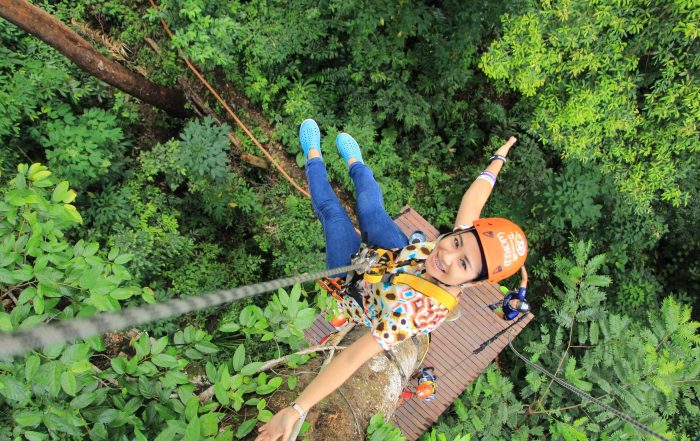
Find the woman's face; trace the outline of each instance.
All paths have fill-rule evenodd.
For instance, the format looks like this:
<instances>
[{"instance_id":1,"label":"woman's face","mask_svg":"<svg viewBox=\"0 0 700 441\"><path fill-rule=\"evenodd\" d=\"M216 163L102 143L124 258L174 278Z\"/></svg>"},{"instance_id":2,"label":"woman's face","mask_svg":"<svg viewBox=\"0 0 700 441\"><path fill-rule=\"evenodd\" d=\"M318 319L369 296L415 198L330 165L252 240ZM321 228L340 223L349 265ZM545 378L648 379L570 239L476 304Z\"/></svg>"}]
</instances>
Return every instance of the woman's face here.
<instances>
[{"instance_id":1,"label":"woman's face","mask_svg":"<svg viewBox=\"0 0 700 441\"><path fill-rule=\"evenodd\" d=\"M478 277L481 273L482 269L482 262L480 249L475 236L471 231L447 236L442 239L433 250L428 257L425 264L427 274L444 283L450 285L456 285L471 281Z\"/></svg>"}]
</instances>

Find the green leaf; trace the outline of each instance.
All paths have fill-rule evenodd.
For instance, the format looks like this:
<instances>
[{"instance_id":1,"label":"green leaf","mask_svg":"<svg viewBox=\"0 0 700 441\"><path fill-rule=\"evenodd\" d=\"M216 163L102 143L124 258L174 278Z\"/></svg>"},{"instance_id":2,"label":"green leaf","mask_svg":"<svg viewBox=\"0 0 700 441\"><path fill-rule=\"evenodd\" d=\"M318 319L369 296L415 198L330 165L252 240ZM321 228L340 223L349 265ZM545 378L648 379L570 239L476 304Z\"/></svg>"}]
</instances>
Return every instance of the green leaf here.
<instances>
[{"instance_id":1,"label":"green leaf","mask_svg":"<svg viewBox=\"0 0 700 441\"><path fill-rule=\"evenodd\" d=\"M241 439L250 433L254 428L257 423L257 419L252 419L246 421L239 426L236 432L236 438Z\"/></svg>"},{"instance_id":2,"label":"green leaf","mask_svg":"<svg viewBox=\"0 0 700 441\"><path fill-rule=\"evenodd\" d=\"M34 376L38 370L40 365L40 358L36 355L32 355L27 358L25 364L25 377L26 381L30 382L33 380Z\"/></svg>"},{"instance_id":3,"label":"green leaf","mask_svg":"<svg viewBox=\"0 0 700 441\"><path fill-rule=\"evenodd\" d=\"M13 328L11 320L10 315L4 312L0 312L0 332L10 332L14 329Z\"/></svg>"},{"instance_id":4,"label":"green leaf","mask_svg":"<svg viewBox=\"0 0 700 441\"><path fill-rule=\"evenodd\" d=\"M16 423L20 426L25 427L35 427L41 423L43 414L39 411L21 411L13 414L13 418Z\"/></svg>"},{"instance_id":5,"label":"green leaf","mask_svg":"<svg viewBox=\"0 0 700 441\"><path fill-rule=\"evenodd\" d=\"M174 356L167 354L161 353L153 356L151 361L157 366L165 368L171 368L177 366L177 360Z\"/></svg>"},{"instance_id":6,"label":"green leaf","mask_svg":"<svg viewBox=\"0 0 700 441\"><path fill-rule=\"evenodd\" d=\"M119 247L115 247L117 246L111 248L109 253L108 254L108 260L112 261L118 256L120 251Z\"/></svg>"},{"instance_id":7,"label":"green leaf","mask_svg":"<svg viewBox=\"0 0 700 441\"><path fill-rule=\"evenodd\" d=\"M48 439L48 435L44 433L32 431L24 431L23 434L28 441L44 441Z\"/></svg>"},{"instance_id":8,"label":"green leaf","mask_svg":"<svg viewBox=\"0 0 700 441\"><path fill-rule=\"evenodd\" d=\"M26 303L37 295L37 290L35 287L31 286L22 290L19 297L18 296L18 300L17 305L22 305Z\"/></svg>"},{"instance_id":9,"label":"green leaf","mask_svg":"<svg viewBox=\"0 0 700 441\"><path fill-rule=\"evenodd\" d=\"M96 422L107 424L111 423L118 418L120 414L120 410L108 408L101 412L97 417Z\"/></svg>"},{"instance_id":10,"label":"green leaf","mask_svg":"<svg viewBox=\"0 0 700 441\"><path fill-rule=\"evenodd\" d=\"M142 290L138 287L132 286L134 287L123 287L117 288L113 290L109 293L110 297L111 297L117 300L124 300L129 298L136 294L139 294Z\"/></svg>"},{"instance_id":11,"label":"green leaf","mask_svg":"<svg viewBox=\"0 0 700 441\"><path fill-rule=\"evenodd\" d=\"M164 350L168 343L168 338L169 337L165 336L157 340L153 344L151 350L151 354L156 355L160 353Z\"/></svg>"},{"instance_id":12,"label":"green leaf","mask_svg":"<svg viewBox=\"0 0 700 441\"><path fill-rule=\"evenodd\" d=\"M273 415L271 411L267 409L262 409L264 410L260 410L258 414L257 419L262 422L269 422Z\"/></svg>"},{"instance_id":13,"label":"green leaf","mask_svg":"<svg viewBox=\"0 0 700 441\"><path fill-rule=\"evenodd\" d=\"M242 368L245 362L245 348L243 344L239 344L235 352L232 360L233 366L234 371L239 372Z\"/></svg>"},{"instance_id":14,"label":"green leaf","mask_svg":"<svg viewBox=\"0 0 700 441\"><path fill-rule=\"evenodd\" d=\"M187 426L184 437L185 441L197 441L201 439L200 436L201 427L199 418L195 416L195 418L191 420Z\"/></svg>"},{"instance_id":15,"label":"green leaf","mask_svg":"<svg viewBox=\"0 0 700 441\"><path fill-rule=\"evenodd\" d=\"M111 366L112 368L117 374L122 375L125 373L126 369L126 359L123 357L118 357L110 360Z\"/></svg>"},{"instance_id":16,"label":"green leaf","mask_svg":"<svg viewBox=\"0 0 700 441\"><path fill-rule=\"evenodd\" d=\"M229 404L230 400L228 396L228 392L226 388L220 383L216 383L214 386L214 393L216 398L218 402L225 406Z\"/></svg>"},{"instance_id":17,"label":"green leaf","mask_svg":"<svg viewBox=\"0 0 700 441\"><path fill-rule=\"evenodd\" d=\"M55 188L52 194L52 199L51 197L52 202L57 203L62 202L64 198L68 195L69 185L68 181L61 181Z\"/></svg>"},{"instance_id":18,"label":"green leaf","mask_svg":"<svg viewBox=\"0 0 700 441\"><path fill-rule=\"evenodd\" d=\"M70 371L64 371L61 375L61 386L65 393L71 396L75 396L77 391L77 383L75 375Z\"/></svg>"},{"instance_id":19,"label":"green leaf","mask_svg":"<svg viewBox=\"0 0 700 441\"><path fill-rule=\"evenodd\" d=\"M236 332L240 330L240 326L237 323L233 322L223 323L219 328L219 331L222 332L229 333Z\"/></svg>"},{"instance_id":20,"label":"green leaf","mask_svg":"<svg viewBox=\"0 0 700 441\"><path fill-rule=\"evenodd\" d=\"M296 376L289 376L287 380L288 389L293 390L296 388L297 382L298 381Z\"/></svg>"},{"instance_id":21,"label":"green leaf","mask_svg":"<svg viewBox=\"0 0 700 441\"><path fill-rule=\"evenodd\" d=\"M45 305L44 300L42 296L36 296L33 301L33 308L35 312L38 316L43 314L45 309Z\"/></svg>"},{"instance_id":22,"label":"green leaf","mask_svg":"<svg viewBox=\"0 0 700 441\"><path fill-rule=\"evenodd\" d=\"M241 370L241 374L246 376L250 376L256 373L259 368L265 363L261 362L253 362L244 366Z\"/></svg>"},{"instance_id":23,"label":"green leaf","mask_svg":"<svg viewBox=\"0 0 700 441\"><path fill-rule=\"evenodd\" d=\"M122 265L129 262L130 261L134 258L134 254L130 254L126 253L128 254L123 254L118 256L114 261L115 264Z\"/></svg>"},{"instance_id":24,"label":"green leaf","mask_svg":"<svg viewBox=\"0 0 700 441\"><path fill-rule=\"evenodd\" d=\"M214 413L208 413L200 416L200 422L202 431L202 435L206 437L214 436L218 433L219 427L219 417Z\"/></svg>"},{"instance_id":25,"label":"green leaf","mask_svg":"<svg viewBox=\"0 0 700 441\"><path fill-rule=\"evenodd\" d=\"M192 396L188 401L185 407L185 416L187 421L191 421L196 418L198 413L199 407L199 400L197 396Z\"/></svg>"},{"instance_id":26,"label":"green leaf","mask_svg":"<svg viewBox=\"0 0 700 441\"><path fill-rule=\"evenodd\" d=\"M195 348L201 352L205 354L213 354L218 352L219 348L214 344L208 341L202 341L196 344L195 343Z\"/></svg>"},{"instance_id":27,"label":"green leaf","mask_svg":"<svg viewBox=\"0 0 700 441\"><path fill-rule=\"evenodd\" d=\"M227 429L220 433L216 436L215 441L232 441L233 439L233 433L228 427Z\"/></svg>"},{"instance_id":28,"label":"green leaf","mask_svg":"<svg viewBox=\"0 0 700 441\"><path fill-rule=\"evenodd\" d=\"M69 218L78 223L82 224L83 220L81 216L77 210L74 205L68 204L64 204L64 208L69 217Z\"/></svg>"},{"instance_id":29,"label":"green leaf","mask_svg":"<svg viewBox=\"0 0 700 441\"><path fill-rule=\"evenodd\" d=\"M82 393L74 398L69 404L71 408L77 409L81 409L85 408L91 404L96 399L96 395L93 391L92 393Z\"/></svg>"}]
</instances>

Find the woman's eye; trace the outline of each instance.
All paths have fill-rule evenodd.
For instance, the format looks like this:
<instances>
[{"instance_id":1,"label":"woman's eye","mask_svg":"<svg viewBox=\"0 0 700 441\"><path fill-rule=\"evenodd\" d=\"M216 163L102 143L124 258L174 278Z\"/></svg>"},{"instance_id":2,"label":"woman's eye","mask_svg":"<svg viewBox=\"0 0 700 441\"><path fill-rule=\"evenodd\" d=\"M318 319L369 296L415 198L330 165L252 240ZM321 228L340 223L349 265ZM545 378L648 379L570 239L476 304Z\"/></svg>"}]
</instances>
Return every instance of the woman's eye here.
<instances>
[{"instance_id":1,"label":"woman's eye","mask_svg":"<svg viewBox=\"0 0 700 441\"><path fill-rule=\"evenodd\" d=\"M458 239L456 238L455 237L454 242L455 247L458 247L459 243Z\"/></svg>"},{"instance_id":2,"label":"woman's eye","mask_svg":"<svg viewBox=\"0 0 700 441\"><path fill-rule=\"evenodd\" d=\"M467 267L466 263L463 259L461 262L462 267L466 272Z\"/></svg>"}]
</instances>

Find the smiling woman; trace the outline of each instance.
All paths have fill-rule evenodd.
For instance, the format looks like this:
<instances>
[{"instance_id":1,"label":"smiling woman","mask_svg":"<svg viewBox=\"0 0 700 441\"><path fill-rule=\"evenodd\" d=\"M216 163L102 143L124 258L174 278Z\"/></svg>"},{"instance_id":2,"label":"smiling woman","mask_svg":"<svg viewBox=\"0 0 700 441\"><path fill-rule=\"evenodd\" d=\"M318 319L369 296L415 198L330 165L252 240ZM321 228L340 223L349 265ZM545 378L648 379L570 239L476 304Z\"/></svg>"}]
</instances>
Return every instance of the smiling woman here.
<instances>
[{"instance_id":1,"label":"smiling woman","mask_svg":"<svg viewBox=\"0 0 700 441\"><path fill-rule=\"evenodd\" d=\"M417 334L428 334L437 328L449 314L450 308L438 300L443 295L433 295L436 291L458 299L463 288L485 282L496 282L514 274L524 263L527 256L527 242L521 229L510 221L498 218L478 219L510 149L517 140L513 137L496 151L487 168L472 184L463 196L452 232L439 237L437 241L411 244L384 209L382 195L370 169L364 163L359 146L350 135L341 132L336 139L337 147L347 165L356 189L357 211L361 234L369 246L393 251L393 263L383 278L352 277L343 290L339 305L354 322L368 326L370 331L347 348L337 357L311 382L294 403L278 412L268 423L259 428L258 441L288 440L296 423L316 404L342 384L365 362L383 350L389 351L397 344ZM351 256L360 248L360 241L349 218L329 184L320 149L320 131L314 120L307 119L301 124L300 133L301 146L307 159L306 169L312 205L323 227L326 241L327 268L336 268L350 264ZM404 282L412 278L420 280L418 284Z\"/></svg>"}]
</instances>

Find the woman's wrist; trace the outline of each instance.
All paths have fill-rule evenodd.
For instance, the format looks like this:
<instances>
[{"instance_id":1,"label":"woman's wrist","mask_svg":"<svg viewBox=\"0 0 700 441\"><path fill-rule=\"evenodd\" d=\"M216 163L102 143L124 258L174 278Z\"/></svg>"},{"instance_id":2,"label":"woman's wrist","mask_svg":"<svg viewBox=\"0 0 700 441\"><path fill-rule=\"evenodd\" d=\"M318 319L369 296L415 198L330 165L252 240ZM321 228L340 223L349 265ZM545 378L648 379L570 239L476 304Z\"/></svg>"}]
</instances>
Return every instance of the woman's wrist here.
<instances>
[{"instance_id":1,"label":"woman's wrist","mask_svg":"<svg viewBox=\"0 0 700 441\"><path fill-rule=\"evenodd\" d=\"M292 402L289 407L294 410L298 414L300 419L305 419L307 414L307 410L303 408L298 403L294 402Z\"/></svg>"}]
</instances>

